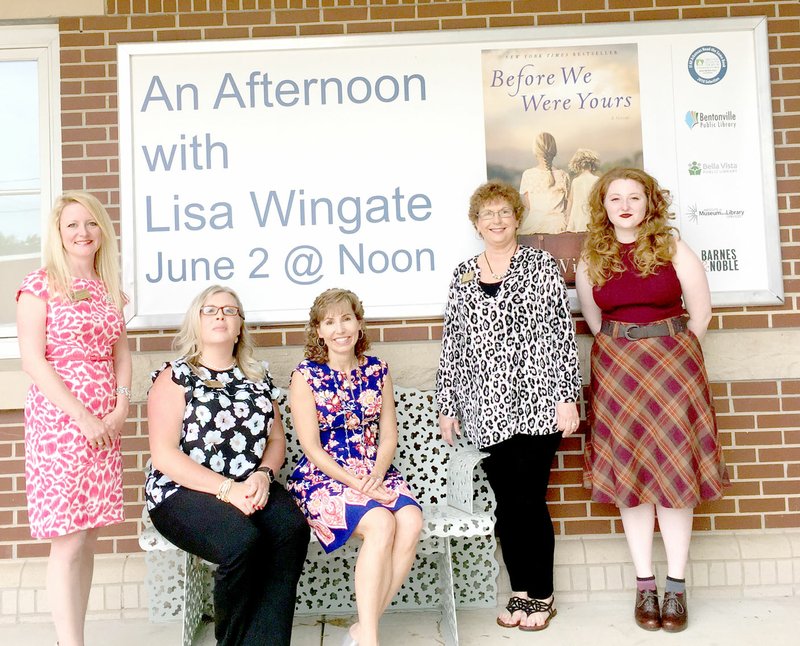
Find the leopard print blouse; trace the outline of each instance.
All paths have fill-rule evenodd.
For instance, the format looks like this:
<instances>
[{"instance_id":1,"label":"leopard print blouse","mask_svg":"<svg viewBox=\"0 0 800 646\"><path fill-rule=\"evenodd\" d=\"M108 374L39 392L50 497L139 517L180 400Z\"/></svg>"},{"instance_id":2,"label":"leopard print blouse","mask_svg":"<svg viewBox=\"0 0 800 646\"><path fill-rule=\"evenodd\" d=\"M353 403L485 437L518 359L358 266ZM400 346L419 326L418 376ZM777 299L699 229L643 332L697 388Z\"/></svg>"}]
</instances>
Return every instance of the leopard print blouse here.
<instances>
[{"instance_id":1,"label":"leopard print blouse","mask_svg":"<svg viewBox=\"0 0 800 646\"><path fill-rule=\"evenodd\" d=\"M574 328L565 285L554 259L547 251L521 246L513 256L508 272L495 297L487 295L479 286L480 272L476 256L458 265L451 281L445 313L441 355L438 368L436 396L440 414L459 418L467 439L479 448L494 445L516 434L542 435L556 432L555 403L577 401L582 386Z\"/></svg>"}]
</instances>

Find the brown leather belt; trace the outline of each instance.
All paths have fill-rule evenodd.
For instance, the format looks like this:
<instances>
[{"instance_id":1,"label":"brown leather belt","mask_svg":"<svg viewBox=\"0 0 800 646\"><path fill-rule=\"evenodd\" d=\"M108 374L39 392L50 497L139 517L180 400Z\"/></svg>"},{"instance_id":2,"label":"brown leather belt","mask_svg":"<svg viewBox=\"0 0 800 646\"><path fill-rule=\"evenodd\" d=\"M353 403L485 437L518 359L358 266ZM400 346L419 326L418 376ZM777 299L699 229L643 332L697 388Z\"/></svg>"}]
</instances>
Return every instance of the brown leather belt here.
<instances>
[{"instance_id":1,"label":"brown leather belt","mask_svg":"<svg viewBox=\"0 0 800 646\"><path fill-rule=\"evenodd\" d=\"M649 324L629 324L608 320L603 320L600 331L605 334L615 338L624 338L632 341L646 338L650 338L664 336L673 336L687 329L687 318L683 316L681 317L676 317Z\"/></svg>"}]
</instances>

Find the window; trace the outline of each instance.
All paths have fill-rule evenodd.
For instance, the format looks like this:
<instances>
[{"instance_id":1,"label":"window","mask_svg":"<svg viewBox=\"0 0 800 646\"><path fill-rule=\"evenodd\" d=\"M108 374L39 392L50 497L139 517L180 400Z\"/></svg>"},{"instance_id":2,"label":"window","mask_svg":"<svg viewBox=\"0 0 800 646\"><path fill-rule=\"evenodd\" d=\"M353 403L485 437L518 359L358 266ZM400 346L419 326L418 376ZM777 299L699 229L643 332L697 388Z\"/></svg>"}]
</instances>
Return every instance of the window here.
<instances>
[{"instance_id":1,"label":"window","mask_svg":"<svg viewBox=\"0 0 800 646\"><path fill-rule=\"evenodd\" d=\"M17 288L24 275L40 266L44 224L54 198L60 191L60 126L58 96L58 31L56 26L37 26L18 25L0 28L0 139L4 143L0 147L0 358L17 356L15 316L15 296Z\"/></svg>"}]
</instances>

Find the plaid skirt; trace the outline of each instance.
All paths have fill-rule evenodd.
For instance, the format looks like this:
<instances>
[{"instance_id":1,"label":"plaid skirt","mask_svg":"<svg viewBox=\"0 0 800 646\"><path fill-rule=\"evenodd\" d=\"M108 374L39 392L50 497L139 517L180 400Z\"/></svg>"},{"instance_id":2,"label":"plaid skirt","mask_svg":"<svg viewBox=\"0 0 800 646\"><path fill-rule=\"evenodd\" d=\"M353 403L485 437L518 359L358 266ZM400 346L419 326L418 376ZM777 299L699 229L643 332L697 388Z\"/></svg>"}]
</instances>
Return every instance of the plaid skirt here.
<instances>
[{"instance_id":1,"label":"plaid skirt","mask_svg":"<svg viewBox=\"0 0 800 646\"><path fill-rule=\"evenodd\" d=\"M585 448L584 486L590 489L594 501L630 507L651 503L670 508L695 508L701 501L719 499L729 480L718 437L715 417L700 343L693 333L686 331L675 335L634 340L597 334L591 352L590 435Z\"/></svg>"}]
</instances>

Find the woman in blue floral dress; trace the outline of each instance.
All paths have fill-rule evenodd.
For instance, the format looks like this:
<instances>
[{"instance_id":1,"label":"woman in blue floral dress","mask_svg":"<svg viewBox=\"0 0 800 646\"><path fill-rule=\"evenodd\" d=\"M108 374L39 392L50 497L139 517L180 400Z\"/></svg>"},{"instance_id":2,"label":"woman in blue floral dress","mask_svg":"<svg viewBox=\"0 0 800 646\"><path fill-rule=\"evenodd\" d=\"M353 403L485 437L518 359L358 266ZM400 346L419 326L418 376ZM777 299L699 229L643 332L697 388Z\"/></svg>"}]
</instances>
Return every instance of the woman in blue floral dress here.
<instances>
[{"instance_id":1,"label":"woman in blue floral dress","mask_svg":"<svg viewBox=\"0 0 800 646\"><path fill-rule=\"evenodd\" d=\"M358 622L350 628L348 643L370 646L377 644L379 619L407 576L413 562L422 522L421 510L405 480L391 463L397 447L397 429L392 382L386 362L364 354L370 345L364 333L363 307L357 296L348 290L330 289L318 296L310 310L305 351L306 358L293 373L290 388L293 422L304 453L286 486L296 498L326 552L331 552L345 543L352 534L363 539L355 569L355 590Z\"/></svg>"},{"instance_id":2,"label":"woman in blue floral dress","mask_svg":"<svg viewBox=\"0 0 800 646\"><path fill-rule=\"evenodd\" d=\"M158 531L178 547L218 565L214 585L215 631L219 646L289 646L297 587L308 545L309 527L285 489L273 479L285 460L285 438L275 398L277 394L266 366L253 358L253 343L245 326L242 305L233 290L214 285L203 291L192 303L175 343L181 357L156 372L148 400L148 427L153 469L146 479L145 492L150 517Z\"/></svg>"}]
</instances>

